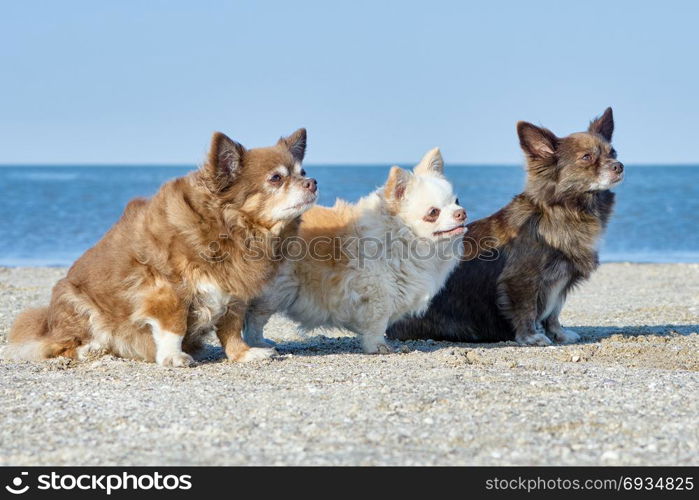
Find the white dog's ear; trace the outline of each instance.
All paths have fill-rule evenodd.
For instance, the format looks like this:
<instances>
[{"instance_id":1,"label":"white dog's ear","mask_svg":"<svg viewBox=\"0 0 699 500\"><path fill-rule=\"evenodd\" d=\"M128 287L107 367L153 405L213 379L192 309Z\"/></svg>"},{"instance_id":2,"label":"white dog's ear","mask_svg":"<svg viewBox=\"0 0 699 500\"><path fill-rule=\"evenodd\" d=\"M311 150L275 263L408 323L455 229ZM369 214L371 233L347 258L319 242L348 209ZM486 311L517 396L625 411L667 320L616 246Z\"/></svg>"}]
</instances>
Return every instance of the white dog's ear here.
<instances>
[{"instance_id":1,"label":"white dog's ear","mask_svg":"<svg viewBox=\"0 0 699 500\"><path fill-rule=\"evenodd\" d=\"M413 170L416 175L429 176L443 176L444 162L439 148L434 148L426 153L420 162Z\"/></svg>"},{"instance_id":2,"label":"white dog's ear","mask_svg":"<svg viewBox=\"0 0 699 500\"><path fill-rule=\"evenodd\" d=\"M410 179L411 174L407 171L397 166L393 166L390 171L387 181L384 188L384 197L392 208L397 208L404 198Z\"/></svg>"}]
</instances>

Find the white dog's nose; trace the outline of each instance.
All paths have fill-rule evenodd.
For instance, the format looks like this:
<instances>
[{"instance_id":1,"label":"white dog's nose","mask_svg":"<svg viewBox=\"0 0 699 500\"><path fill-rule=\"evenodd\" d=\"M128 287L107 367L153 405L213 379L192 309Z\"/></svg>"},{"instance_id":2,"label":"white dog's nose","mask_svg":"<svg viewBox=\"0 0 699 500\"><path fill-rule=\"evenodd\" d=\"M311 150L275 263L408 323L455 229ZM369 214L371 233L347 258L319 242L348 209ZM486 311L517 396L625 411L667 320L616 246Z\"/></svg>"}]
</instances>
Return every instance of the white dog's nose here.
<instances>
[{"instance_id":1,"label":"white dog's nose","mask_svg":"<svg viewBox=\"0 0 699 500\"><path fill-rule=\"evenodd\" d=\"M456 210L453 215L454 219L458 221L463 222L467 219L467 215L465 209L461 208L461 209Z\"/></svg>"}]
</instances>

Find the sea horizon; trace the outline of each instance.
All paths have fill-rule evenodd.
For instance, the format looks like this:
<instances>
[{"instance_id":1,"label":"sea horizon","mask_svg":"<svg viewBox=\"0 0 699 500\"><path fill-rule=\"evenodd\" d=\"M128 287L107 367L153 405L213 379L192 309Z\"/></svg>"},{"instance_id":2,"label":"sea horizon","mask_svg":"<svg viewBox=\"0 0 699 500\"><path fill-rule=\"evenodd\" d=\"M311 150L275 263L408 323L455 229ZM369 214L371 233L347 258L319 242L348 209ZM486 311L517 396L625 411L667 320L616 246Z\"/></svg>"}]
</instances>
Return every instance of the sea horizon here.
<instances>
[{"instance_id":1,"label":"sea horizon","mask_svg":"<svg viewBox=\"0 0 699 500\"><path fill-rule=\"evenodd\" d=\"M203 163L81 163L0 163L0 168L140 168L198 168ZM310 163L304 162L304 168L324 167L337 168L344 168L348 167L357 168L387 168L394 165L404 165L408 167L415 165L414 161L380 163L379 162L363 163ZM517 168L524 168L524 163L447 163L447 168L487 168L494 167ZM670 163L666 164L646 163L625 163L627 168L699 168L699 163Z\"/></svg>"},{"instance_id":2,"label":"sea horizon","mask_svg":"<svg viewBox=\"0 0 699 500\"><path fill-rule=\"evenodd\" d=\"M0 165L0 191L5 194L0 200L0 266L13 267L38 266L67 267L86 250L95 244L118 219L128 201L137 196L152 196L165 181L191 172L197 165L53 165ZM699 211L699 201L691 192L699 182L699 165L657 165L637 166L629 164L625 181L615 189L617 200L614 214L600 244L600 262L665 263L699 263L699 235L696 230ZM469 222L490 215L510 201L524 186L524 169L522 165L448 164L446 172L469 215ZM319 181L319 205L332 205L337 197L353 202L383 184L390 164L328 165L308 163L304 168ZM408 168L413 165L397 163ZM364 173L357 175L357 168Z\"/></svg>"}]
</instances>

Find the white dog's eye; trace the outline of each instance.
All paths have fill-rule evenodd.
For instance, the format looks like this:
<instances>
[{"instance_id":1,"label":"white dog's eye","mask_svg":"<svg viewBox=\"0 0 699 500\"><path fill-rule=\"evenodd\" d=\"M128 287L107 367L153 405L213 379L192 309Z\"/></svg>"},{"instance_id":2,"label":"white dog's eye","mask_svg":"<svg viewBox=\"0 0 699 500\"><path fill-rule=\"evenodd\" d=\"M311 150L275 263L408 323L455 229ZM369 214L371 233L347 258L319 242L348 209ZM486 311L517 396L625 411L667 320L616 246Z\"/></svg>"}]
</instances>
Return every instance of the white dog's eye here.
<instances>
[{"instance_id":1,"label":"white dog's eye","mask_svg":"<svg viewBox=\"0 0 699 500\"><path fill-rule=\"evenodd\" d=\"M441 212L439 208L433 207L427 212L427 213L423 219L427 222L435 222L439 216Z\"/></svg>"}]
</instances>

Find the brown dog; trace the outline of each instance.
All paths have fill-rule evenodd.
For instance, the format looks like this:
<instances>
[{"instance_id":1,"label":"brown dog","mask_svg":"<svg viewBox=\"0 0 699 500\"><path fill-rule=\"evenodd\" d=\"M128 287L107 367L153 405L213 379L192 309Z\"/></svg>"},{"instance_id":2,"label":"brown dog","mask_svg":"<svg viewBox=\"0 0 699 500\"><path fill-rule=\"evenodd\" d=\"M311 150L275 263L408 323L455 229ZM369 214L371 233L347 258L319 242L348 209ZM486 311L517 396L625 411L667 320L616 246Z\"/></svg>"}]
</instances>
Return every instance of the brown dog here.
<instances>
[{"instance_id":1,"label":"brown dog","mask_svg":"<svg viewBox=\"0 0 699 500\"><path fill-rule=\"evenodd\" d=\"M121 218L102 239L75 262L66 276L54 286L50 306L26 311L16 319L9 335L8 357L37 360L55 356L81 357L92 351L104 351L123 357L156 362L165 366L188 366L204 334L215 331L229 360L241 361L265 358L273 354L273 349L250 348L241 338L241 330L247 304L276 272L279 249L285 237L296 234L299 216L315 202L317 195L316 180L306 178L301 165L306 145L306 131L301 129L271 147L247 150L221 133L214 134L207 161L199 170L165 184L152 199L135 199L128 204Z\"/></svg>"},{"instance_id":2,"label":"brown dog","mask_svg":"<svg viewBox=\"0 0 699 500\"><path fill-rule=\"evenodd\" d=\"M523 344L546 345L551 343L550 336L557 342L575 342L580 338L575 332L562 329L558 318L567 294L575 285L588 278L598 265L596 246L613 208L614 194L608 190L623 180L623 167L610 143L614 127L612 111L609 107L601 117L592 122L587 131L559 139L550 131L525 122L517 123L519 139L527 160L527 183L524 191L497 213L468 225L468 232L464 240L465 252L464 260L455 271L423 317L407 319L395 324L388 332L392 338L405 339L427 338L468 342L514 340Z\"/></svg>"}]
</instances>

